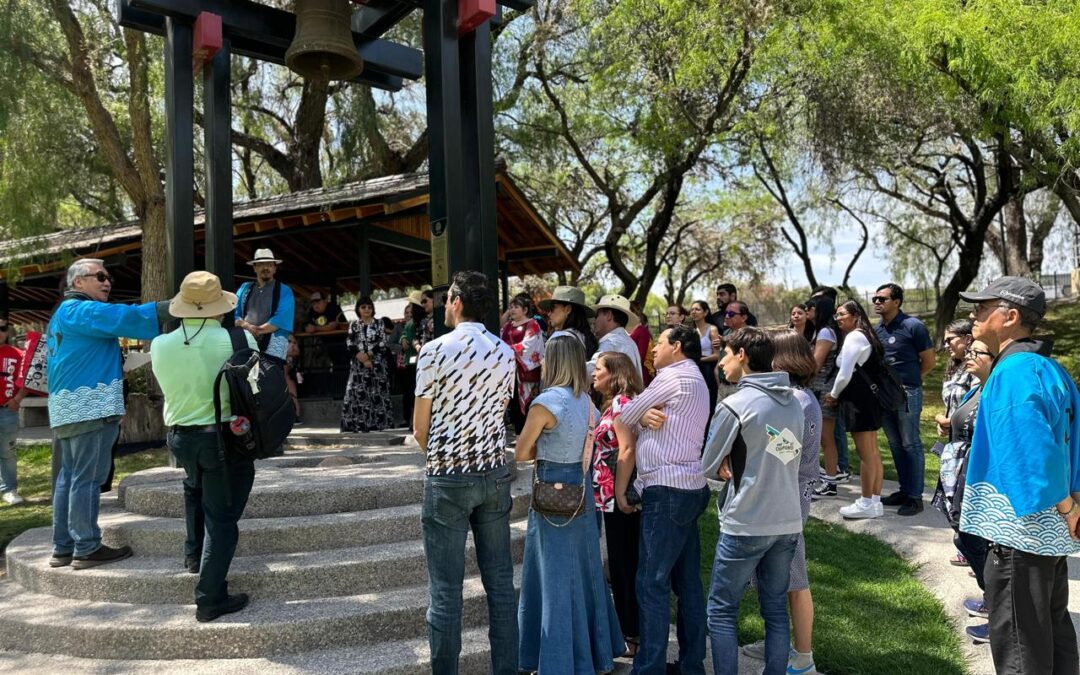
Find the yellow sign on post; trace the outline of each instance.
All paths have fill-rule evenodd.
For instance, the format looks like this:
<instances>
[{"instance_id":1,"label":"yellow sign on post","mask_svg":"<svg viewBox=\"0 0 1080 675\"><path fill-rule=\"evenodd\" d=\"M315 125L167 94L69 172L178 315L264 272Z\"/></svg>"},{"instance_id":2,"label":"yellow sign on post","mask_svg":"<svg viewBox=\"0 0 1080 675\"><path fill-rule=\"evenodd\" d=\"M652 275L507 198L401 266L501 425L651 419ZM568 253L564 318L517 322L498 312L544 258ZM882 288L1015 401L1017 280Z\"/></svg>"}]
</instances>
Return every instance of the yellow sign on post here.
<instances>
[{"instance_id":1,"label":"yellow sign on post","mask_svg":"<svg viewBox=\"0 0 1080 675\"><path fill-rule=\"evenodd\" d=\"M431 223L431 248L432 282L433 286L441 286L449 284L447 220L444 218Z\"/></svg>"}]
</instances>

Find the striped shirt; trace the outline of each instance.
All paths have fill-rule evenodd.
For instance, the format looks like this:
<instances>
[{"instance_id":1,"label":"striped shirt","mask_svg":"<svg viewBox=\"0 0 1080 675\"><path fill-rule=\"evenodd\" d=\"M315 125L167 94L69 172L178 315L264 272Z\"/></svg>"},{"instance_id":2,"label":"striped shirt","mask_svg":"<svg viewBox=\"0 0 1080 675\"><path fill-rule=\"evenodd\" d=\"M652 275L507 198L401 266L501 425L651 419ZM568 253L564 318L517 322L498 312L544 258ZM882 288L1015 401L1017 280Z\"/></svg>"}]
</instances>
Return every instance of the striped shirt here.
<instances>
[{"instance_id":1,"label":"striped shirt","mask_svg":"<svg viewBox=\"0 0 1080 675\"><path fill-rule=\"evenodd\" d=\"M636 428L644 414L651 408L662 406L667 418L659 430L637 427L636 463L638 474L634 487L640 492L653 485L658 485L680 489L699 489L706 486L700 460L709 414L709 393L697 363L690 359L683 359L660 369L652 383L625 407L621 417L624 423Z\"/></svg>"}]
</instances>

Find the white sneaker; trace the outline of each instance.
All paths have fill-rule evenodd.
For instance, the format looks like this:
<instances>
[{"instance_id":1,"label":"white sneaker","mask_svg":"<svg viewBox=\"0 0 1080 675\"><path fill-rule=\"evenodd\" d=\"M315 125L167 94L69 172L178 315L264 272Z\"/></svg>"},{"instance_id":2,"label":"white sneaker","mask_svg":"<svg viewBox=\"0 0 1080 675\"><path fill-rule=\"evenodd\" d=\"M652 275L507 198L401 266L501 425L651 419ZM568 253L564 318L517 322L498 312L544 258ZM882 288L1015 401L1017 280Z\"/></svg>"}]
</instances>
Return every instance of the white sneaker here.
<instances>
[{"instance_id":1,"label":"white sneaker","mask_svg":"<svg viewBox=\"0 0 1080 675\"><path fill-rule=\"evenodd\" d=\"M883 509L879 504L876 509L872 502L861 505L857 499L853 504L839 509L840 515L846 519L871 519L883 516Z\"/></svg>"},{"instance_id":2,"label":"white sneaker","mask_svg":"<svg viewBox=\"0 0 1080 675\"><path fill-rule=\"evenodd\" d=\"M3 493L2 498L3 502L13 506L21 504L25 501L18 493L14 491Z\"/></svg>"},{"instance_id":3,"label":"white sneaker","mask_svg":"<svg viewBox=\"0 0 1080 675\"><path fill-rule=\"evenodd\" d=\"M879 517L883 517L884 513L882 502L878 501L872 503L874 511L874 516L875 518Z\"/></svg>"}]
</instances>

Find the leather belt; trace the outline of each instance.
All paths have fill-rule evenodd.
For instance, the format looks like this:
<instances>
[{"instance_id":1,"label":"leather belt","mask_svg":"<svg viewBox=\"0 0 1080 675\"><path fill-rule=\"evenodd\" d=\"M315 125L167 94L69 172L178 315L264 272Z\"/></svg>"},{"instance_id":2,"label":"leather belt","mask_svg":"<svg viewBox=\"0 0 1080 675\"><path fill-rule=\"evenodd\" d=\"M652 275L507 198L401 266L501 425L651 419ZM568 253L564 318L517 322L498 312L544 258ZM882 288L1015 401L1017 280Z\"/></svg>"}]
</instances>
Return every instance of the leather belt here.
<instances>
[{"instance_id":1,"label":"leather belt","mask_svg":"<svg viewBox=\"0 0 1080 675\"><path fill-rule=\"evenodd\" d=\"M175 425L169 428L172 431L186 433L217 433L218 429L217 424L212 424L208 425L197 425L193 426Z\"/></svg>"}]
</instances>

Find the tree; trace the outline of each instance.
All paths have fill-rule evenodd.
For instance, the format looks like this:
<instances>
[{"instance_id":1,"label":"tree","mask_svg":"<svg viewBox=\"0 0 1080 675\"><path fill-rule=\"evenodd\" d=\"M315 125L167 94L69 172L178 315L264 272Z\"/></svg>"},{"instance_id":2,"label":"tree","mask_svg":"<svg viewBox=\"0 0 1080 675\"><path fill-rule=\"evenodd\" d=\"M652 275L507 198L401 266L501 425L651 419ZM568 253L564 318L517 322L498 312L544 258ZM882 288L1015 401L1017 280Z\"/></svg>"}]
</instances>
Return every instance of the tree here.
<instances>
[{"instance_id":1,"label":"tree","mask_svg":"<svg viewBox=\"0 0 1080 675\"><path fill-rule=\"evenodd\" d=\"M990 227L987 232L987 242L1000 262L1003 270L1011 275L1030 276L1041 274L1044 245L1050 235L1062 209L1061 199L1054 192L1040 191L1030 195L1019 194L1004 207L1001 228Z\"/></svg>"}]
</instances>

